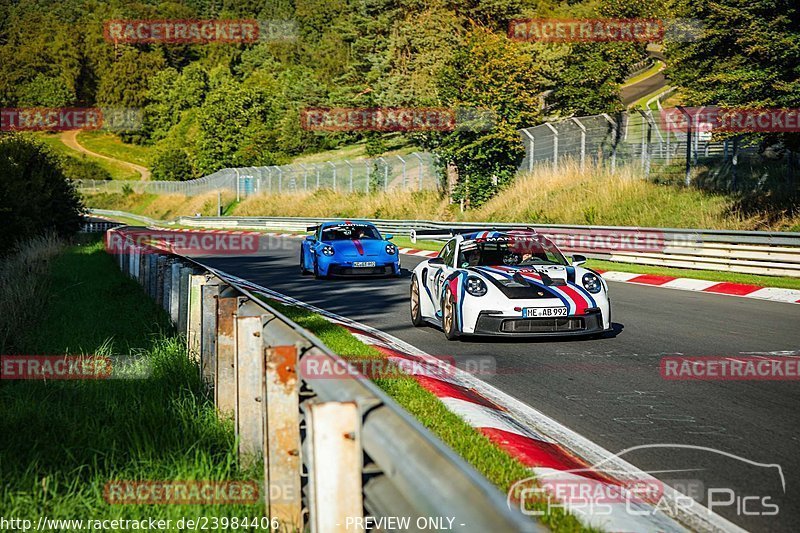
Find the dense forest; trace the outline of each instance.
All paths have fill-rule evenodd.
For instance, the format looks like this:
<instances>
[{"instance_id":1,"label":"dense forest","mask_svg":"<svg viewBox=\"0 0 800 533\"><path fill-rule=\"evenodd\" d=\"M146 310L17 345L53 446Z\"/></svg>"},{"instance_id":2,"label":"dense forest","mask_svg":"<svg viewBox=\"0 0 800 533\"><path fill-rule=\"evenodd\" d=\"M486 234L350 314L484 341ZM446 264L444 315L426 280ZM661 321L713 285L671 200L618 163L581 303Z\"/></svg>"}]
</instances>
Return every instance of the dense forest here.
<instances>
[{"instance_id":1,"label":"dense forest","mask_svg":"<svg viewBox=\"0 0 800 533\"><path fill-rule=\"evenodd\" d=\"M690 105L707 99L730 104L798 105L798 16L792 0L759 0L743 6L733 0L664 3L639 0L362 0L200 0L140 2L84 0L0 0L0 107L47 106L95 106L143 108L143 128L125 134L126 141L154 145L153 179L190 179L224 167L281 164L296 155L363 140L371 155L384 151L384 136L376 132L322 133L301 129L300 112L307 106L432 106L489 108L496 115L496 126L489 131L412 134L414 144L436 150L464 176L472 176L471 200L481 203L492 188L479 185L508 183L523 152L517 130L543 121L542 94L547 94L548 117L619 111L619 86L633 65L646 57L645 43L535 43L510 40L506 34L510 20L522 18L609 18L703 16L712 31L704 41L667 46L671 55L681 60L670 66L670 75L686 87ZM120 44L104 39L104 24L111 19L199 19L254 19L283 29L255 44ZM725 26L727 19L756 29L741 43L736 29ZM760 63L748 62L748 56L760 58Z\"/></svg>"}]
</instances>

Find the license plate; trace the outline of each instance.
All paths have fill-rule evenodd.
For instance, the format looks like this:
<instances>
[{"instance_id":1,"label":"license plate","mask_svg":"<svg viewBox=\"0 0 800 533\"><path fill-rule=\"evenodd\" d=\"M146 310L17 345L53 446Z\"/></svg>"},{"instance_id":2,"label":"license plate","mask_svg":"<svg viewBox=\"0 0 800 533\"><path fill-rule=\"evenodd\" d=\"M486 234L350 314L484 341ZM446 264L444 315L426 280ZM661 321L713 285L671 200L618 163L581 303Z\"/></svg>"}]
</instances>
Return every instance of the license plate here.
<instances>
[{"instance_id":1,"label":"license plate","mask_svg":"<svg viewBox=\"0 0 800 533\"><path fill-rule=\"evenodd\" d=\"M353 267L374 267L376 266L376 262L372 261L368 261L370 262L353 262Z\"/></svg>"},{"instance_id":2,"label":"license plate","mask_svg":"<svg viewBox=\"0 0 800 533\"><path fill-rule=\"evenodd\" d=\"M568 312L566 307L549 307L545 308L523 308L523 318L553 317L563 316L567 316Z\"/></svg>"}]
</instances>

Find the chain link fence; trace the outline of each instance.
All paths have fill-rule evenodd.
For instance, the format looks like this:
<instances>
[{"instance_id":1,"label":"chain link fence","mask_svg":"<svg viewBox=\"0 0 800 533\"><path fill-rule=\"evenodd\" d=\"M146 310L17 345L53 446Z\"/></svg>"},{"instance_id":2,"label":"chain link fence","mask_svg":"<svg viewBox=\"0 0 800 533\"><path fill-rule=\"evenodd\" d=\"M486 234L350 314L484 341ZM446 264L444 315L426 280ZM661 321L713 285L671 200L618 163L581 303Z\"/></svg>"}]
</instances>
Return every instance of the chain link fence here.
<instances>
[{"instance_id":1,"label":"chain link fence","mask_svg":"<svg viewBox=\"0 0 800 533\"><path fill-rule=\"evenodd\" d=\"M130 191L139 193L197 195L219 190L236 192L239 198L255 194L278 193L289 193L326 189L342 192L360 192L434 190L439 187L434 154L415 152L410 154L385 156L373 159L341 160L316 163L300 163L278 166L226 168L199 179L184 181L130 181L108 180L76 180L78 188L85 192L121 192Z\"/></svg>"},{"instance_id":2,"label":"chain link fence","mask_svg":"<svg viewBox=\"0 0 800 533\"><path fill-rule=\"evenodd\" d=\"M641 110L612 115L606 114L571 118L556 122L549 122L533 127L519 130L527 153L519 168L519 172L530 172L539 165L550 165L557 173L559 165L569 161L578 163L583 170L588 166L607 166L613 171L622 165L634 165L640 168L644 177L648 177L656 169L662 174L680 176L688 183L693 169L699 165L724 162L734 165L740 164L743 158L756 155L757 146L747 144L746 137L720 139L703 128L703 123L680 132L664 111L657 112Z\"/></svg>"},{"instance_id":3,"label":"chain link fence","mask_svg":"<svg viewBox=\"0 0 800 533\"><path fill-rule=\"evenodd\" d=\"M612 172L622 166L637 166L645 179L655 172L662 176L683 180L688 184L694 169L701 165L717 167L716 173L726 164L733 168L744 163L758 164L757 147L743 135L722 140L699 125L680 131L665 111L640 110L622 113L575 117L519 130L525 149L525 156L519 167L519 173L530 172L537 166L549 164L556 173L560 165L575 162L583 169L593 166L607 166ZM226 168L199 179L184 181L139 181L77 180L79 189L86 192L120 192L131 191L141 193L196 195L219 190L236 192L239 198L255 194L288 193L326 189L342 192L362 191L366 193L387 191L438 190L441 186L435 153L415 152L410 154L386 156L372 159L343 160L262 167Z\"/></svg>"}]
</instances>

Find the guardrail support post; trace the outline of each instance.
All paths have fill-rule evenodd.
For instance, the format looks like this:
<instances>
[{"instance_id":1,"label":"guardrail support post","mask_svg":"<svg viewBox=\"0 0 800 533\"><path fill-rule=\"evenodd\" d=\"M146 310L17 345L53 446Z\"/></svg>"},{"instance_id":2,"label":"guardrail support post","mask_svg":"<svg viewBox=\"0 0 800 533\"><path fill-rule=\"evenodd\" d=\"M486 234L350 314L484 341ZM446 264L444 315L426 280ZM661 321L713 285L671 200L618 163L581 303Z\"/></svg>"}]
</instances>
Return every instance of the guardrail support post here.
<instances>
[{"instance_id":1,"label":"guardrail support post","mask_svg":"<svg viewBox=\"0 0 800 533\"><path fill-rule=\"evenodd\" d=\"M181 274L182 264L178 261L176 261L171 264L170 268L171 282L169 298L169 305L168 312L173 323L177 327L179 323L180 296L181 278Z\"/></svg>"},{"instance_id":2,"label":"guardrail support post","mask_svg":"<svg viewBox=\"0 0 800 533\"><path fill-rule=\"evenodd\" d=\"M352 531L345 519L363 517L362 480L362 452L360 434L360 414L355 402L327 402L323 403L310 403L304 406L308 436L307 462L309 470L310 485L309 504L311 533L320 533Z\"/></svg>"},{"instance_id":3,"label":"guardrail support post","mask_svg":"<svg viewBox=\"0 0 800 533\"><path fill-rule=\"evenodd\" d=\"M167 268L167 257L163 255L158 255L156 265L156 276L155 299L159 307L164 308L165 279L166 281L169 277L164 275Z\"/></svg>"},{"instance_id":4,"label":"guardrail support post","mask_svg":"<svg viewBox=\"0 0 800 533\"><path fill-rule=\"evenodd\" d=\"M155 300L155 289L157 273L157 257L152 248L149 251L147 258L147 277L145 291L152 300Z\"/></svg>"},{"instance_id":5,"label":"guardrail support post","mask_svg":"<svg viewBox=\"0 0 800 533\"><path fill-rule=\"evenodd\" d=\"M297 369L298 356L296 345L268 347L265 351L265 369L262 396L265 400L263 414L265 444L264 449L264 470L266 507L271 520L276 519L289 530L302 530L302 507L300 482L302 469L300 452L301 448L300 430L299 385Z\"/></svg>"},{"instance_id":6,"label":"guardrail support post","mask_svg":"<svg viewBox=\"0 0 800 533\"><path fill-rule=\"evenodd\" d=\"M177 327L178 331L184 335L187 335L188 323L188 309L189 289L190 277L192 273L192 267L181 266L180 271L180 278L178 290L178 322Z\"/></svg>"},{"instance_id":7,"label":"guardrail support post","mask_svg":"<svg viewBox=\"0 0 800 533\"><path fill-rule=\"evenodd\" d=\"M172 280L172 269L175 259L171 257L166 257L163 271L162 282L162 298L160 302L161 306L170 318L171 320L171 313L172 289L173 285Z\"/></svg>"},{"instance_id":8,"label":"guardrail support post","mask_svg":"<svg viewBox=\"0 0 800 533\"><path fill-rule=\"evenodd\" d=\"M216 365L214 391L215 405L221 418L233 418L236 401L236 373L235 364L236 342L236 316L239 306L244 304L245 298L236 296L236 291L230 288L221 290L217 303L217 329L216 352Z\"/></svg>"},{"instance_id":9,"label":"guardrail support post","mask_svg":"<svg viewBox=\"0 0 800 533\"><path fill-rule=\"evenodd\" d=\"M199 362L200 346L200 330L202 325L201 302L201 286L205 277L203 274L193 274L189 276L187 315L187 327L186 331L187 345L187 351L190 359Z\"/></svg>"},{"instance_id":10,"label":"guardrail support post","mask_svg":"<svg viewBox=\"0 0 800 533\"><path fill-rule=\"evenodd\" d=\"M266 316L258 305L252 302L248 302L239 307L236 322L236 352L235 356L236 378L236 396L235 413L236 433L239 440L239 461L244 466L250 465L258 454L263 453L264 433L262 409L263 401L263 391L264 359L262 331Z\"/></svg>"},{"instance_id":11,"label":"guardrail support post","mask_svg":"<svg viewBox=\"0 0 800 533\"><path fill-rule=\"evenodd\" d=\"M218 314L217 303L220 291L220 285L208 281L201 285L201 329L200 350L201 372L202 379L208 386L213 388L216 365L217 318Z\"/></svg>"}]
</instances>

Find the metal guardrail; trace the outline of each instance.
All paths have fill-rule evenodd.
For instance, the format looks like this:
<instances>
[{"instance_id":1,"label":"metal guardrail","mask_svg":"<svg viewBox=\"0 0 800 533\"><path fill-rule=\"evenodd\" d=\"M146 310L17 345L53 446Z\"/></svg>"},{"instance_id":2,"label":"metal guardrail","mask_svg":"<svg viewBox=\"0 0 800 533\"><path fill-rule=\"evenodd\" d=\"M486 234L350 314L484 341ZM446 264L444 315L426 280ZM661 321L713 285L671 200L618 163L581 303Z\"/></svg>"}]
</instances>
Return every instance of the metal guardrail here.
<instances>
[{"instance_id":1,"label":"metal guardrail","mask_svg":"<svg viewBox=\"0 0 800 533\"><path fill-rule=\"evenodd\" d=\"M524 226L529 227L553 239L565 252L578 252L593 258L633 264L697 269L768 275L800 277L800 232L773 232L630 227L481 222L445 222L422 220L394 220L368 219L382 231L400 235L409 235L412 229L436 229L481 226L500 229ZM210 228L269 229L305 232L306 227L330 219L316 218L244 217L179 217L176 221L178 225ZM638 249L623 246L615 247L614 243L638 241L646 243Z\"/></svg>"},{"instance_id":2,"label":"metal guardrail","mask_svg":"<svg viewBox=\"0 0 800 533\"><path fill-rule=\"evenodd\" d=\"M122 272L141 283L145 291L163 307L179 331L186 334L189 354L197 361L221 416L235 420L240 462L251 463L263 457L265 472L264 498L272 529L320 532L364 530L352 525L352 520L365 517L411 517L410 526L403 531L425 530L415 522L420 517L453 517L463 531L544 531L543 526L508 508L505 496L393 401L370 380L353 377L354 370L340 372L341 378L301 376L300 365L306 357L322 358L334 368L347 366L347 362L327 348L319 339L215 269L133 238L138 230L126 226L107 232L108 250L115 255Z\"/></svg>"}]
</instances>

